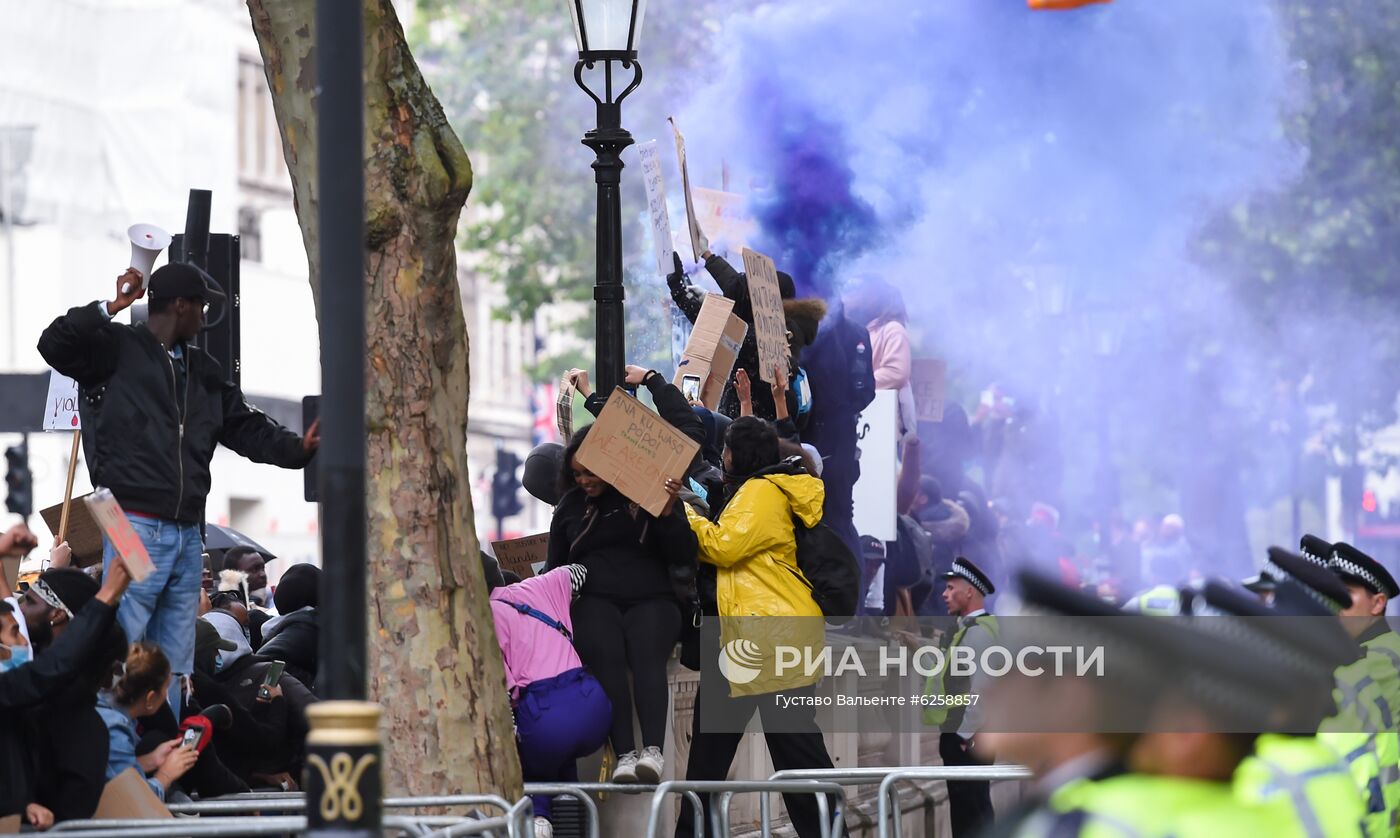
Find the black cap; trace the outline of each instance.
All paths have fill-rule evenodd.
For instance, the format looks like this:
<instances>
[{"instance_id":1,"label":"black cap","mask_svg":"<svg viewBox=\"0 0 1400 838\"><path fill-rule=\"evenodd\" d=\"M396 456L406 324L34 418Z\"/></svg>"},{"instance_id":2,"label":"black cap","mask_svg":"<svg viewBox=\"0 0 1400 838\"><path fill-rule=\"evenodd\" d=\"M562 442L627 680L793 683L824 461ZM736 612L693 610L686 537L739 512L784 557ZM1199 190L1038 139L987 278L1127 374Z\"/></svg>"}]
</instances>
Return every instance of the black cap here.
<instances>
[{"instance_id":1,"label":"black cap","mask_svg":"<svg viewBox=\"0 0 1400 838\"><path fill-rule=\"evenodd\" d=\"M211 276L196 266L184 263L170 263L156 270L149 279L147 294L154 299L198 298L207 302L224 300L225 296Z\"/></svg>"},{"instance_id":2,"label":"black cap","mask_svg":"<svg viewBox=\"0 0 1400 838\"><path fill-rule=\"evenodd\" d=\"M42 573L32 586L36 594L50 607L66 612L71 617L97 595L100 587L96 580L81 570L74 568L53 568Z\"/></svg>"},{"instance_id":3,"label":"black cap","mask_svg":"<svg viewBox=\"0 0 1400 838\"><path fill-rule=\"evenodd\" d=\"M1242 580L1241 584L1247 590L1255 594L1276 592L1277 586L1277 581L1265 571Z\"/></svg>"},{"instance_id":4,"label":"black cap","mask_svg":"<svg viewBox=\"0 0 1400 838\"><path fill-rule=\"evenodd\" d=\"M968 582L981 593L985 596L995 593L995 587L988 576L981 569L964 557L959 557L954 560L950 571L941 574L941 578L947 579L960 578Z\"/></svg>"},{"instance_id":5,"label":"black cap","mask_svg":"<svg viewBox=\"0 0 1400 838\"><path fill-rule=\"evenodd\" d=\"M1270 547L1262 570L1277 582L1292 581L1298 584L1303 590L1328 609L1330 613L1335 614L1351 605L1351 596L1335 575L1305 558L1278 547Z\"/></svg>"},{"instance_id":6,"label":"black cap","mask_svg":"<svg viewBox=\"0 0 1400 838\"><path fill-rule=\"evenodd\" d=\"M1361 585L1373 594L1383 594L1393 599L1400 595L1400 590L1393 575L1375 559L1347 543L1337 543L1333 548L1332 558L1328 566L1330 570L1344 581L1348 583Z\"/></svg>"},{"instance_id":7,"label":"black cap","mask_svg":"<svg viewBox=\"0 0 1400 838\"><path fill-rule=\"evenodd\" d=\"M1332 544L1314 535L1306 534L1300 538L1300 548L1302 556L1318 566L1326 567L1330 561L1334 548Z\"/></svg>"}]
</instances>

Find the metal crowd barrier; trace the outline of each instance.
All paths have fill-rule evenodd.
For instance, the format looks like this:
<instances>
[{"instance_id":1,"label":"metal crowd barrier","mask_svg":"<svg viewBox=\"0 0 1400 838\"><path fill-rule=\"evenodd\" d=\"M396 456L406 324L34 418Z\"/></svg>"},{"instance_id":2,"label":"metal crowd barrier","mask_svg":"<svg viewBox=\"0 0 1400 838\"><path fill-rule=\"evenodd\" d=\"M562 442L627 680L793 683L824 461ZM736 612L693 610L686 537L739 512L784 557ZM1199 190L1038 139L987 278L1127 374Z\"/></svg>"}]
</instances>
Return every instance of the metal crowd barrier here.
<instances>
[{"instance_id":1,"label":"metal crowd barrier","mask_svg":"<svg viewBox=\"0 0 1400 838\"><path fill-rule=\"evenodd\" d=\"M899 801L898 783L919 780L946 780L985 781L1018 780L1028 779L1034 776L1028 767L1016 765L994 765L990 766L950 766L899 769L888 772L879 785L877 817L879 838L890 838L890 801L894 799L893 838L902 838L902 806Z\"/></svg>"},{"instance_id":2,"label":"metal crowd barrier","mask_svg":"<svg viewBox=\"0 0 1400 838\"><path fill-rule=\"evenodd\" d=\"M147 819L72 821L54 825L50 832L62 832L86 838L131 838L134 834L153 838L215 838L221 836L272 836L305 831L307 824L306 817L177 819Z\"/></svg>"},{"instance_id":3,"label":"metal crowd barrier","mask_svg":"<svg viewBox=\"0 0 1400 838\"><path fill-rule=\"evenodd\" d=\"M730 833L729 806L734 794L759 792L766 793L777 792L789 794L815 794L822 828L821 838L832 838L832 820L827 795L835 796L845 803L845 790L836 783L801 780L777 781L670 781L658 785L652 801L647 833L647 838L656 838L661 822L662 807L670 794L686 794L695 809L696 835L703 835L703 808L697 794L721 794L720 799L712 809L712 823L717 838L728 838Z\"/></svg>"},{"instance_id":4,"label":"metal crowd barrier","mask_svg":"<svg viewBox=\"0 0 1400 838\"><path fill-rule=\"evenodd\" d=\"M507 838L533 838L534 834L532 813L534 807L528 795L509 808L506 815L502 817L460 823L430 834L429 838L456 838L460 836L486 835L499 837L499 830L505 828Z\"/></svg>"}]
</instances>

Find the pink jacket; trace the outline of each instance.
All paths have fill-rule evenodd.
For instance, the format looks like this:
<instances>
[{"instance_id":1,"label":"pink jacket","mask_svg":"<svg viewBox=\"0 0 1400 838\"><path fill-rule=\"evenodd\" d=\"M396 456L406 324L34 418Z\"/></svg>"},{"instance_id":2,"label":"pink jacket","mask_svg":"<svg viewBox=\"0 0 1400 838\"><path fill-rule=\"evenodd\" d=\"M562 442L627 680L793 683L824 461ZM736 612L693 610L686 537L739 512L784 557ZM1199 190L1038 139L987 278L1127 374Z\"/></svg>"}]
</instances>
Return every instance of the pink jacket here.
<instances>
[{"instance_id":1,"label":"pink jacket","mask_svg":"<svg viewBox=\"0 0 1400 838\"><path fill-rule=\"evenodd\" d=\"M873 322L867 326L871 336L871 347L876 390L900 390L909 384L912 366L912 350L906 326L898 321L888 321L882 324Z\"/></svg>"}]
</instances>

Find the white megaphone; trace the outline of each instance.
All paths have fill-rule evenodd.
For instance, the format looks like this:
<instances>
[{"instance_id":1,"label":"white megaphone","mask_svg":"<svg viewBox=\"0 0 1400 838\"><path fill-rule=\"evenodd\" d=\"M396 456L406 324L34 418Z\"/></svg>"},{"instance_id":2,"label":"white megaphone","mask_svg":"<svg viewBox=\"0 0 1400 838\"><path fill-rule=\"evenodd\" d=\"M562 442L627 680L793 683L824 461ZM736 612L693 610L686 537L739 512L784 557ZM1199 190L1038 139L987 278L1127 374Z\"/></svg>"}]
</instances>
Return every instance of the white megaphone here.
<instances>
[{"instance_id":1,"label":"white megaphone","mask_svg":"<svg viewBox=\"0 0 1400 838\"><path fill-rule=\"evenodd\" d=\"M143 289L147 286L155 262L161 253L172 242L172 236L160 228L150 224L134 224L127 230L131 244L131 259L130 266L141 272ZM123 293L129 293L130 289L124 285Z\"/></svg>"}]
</instances>

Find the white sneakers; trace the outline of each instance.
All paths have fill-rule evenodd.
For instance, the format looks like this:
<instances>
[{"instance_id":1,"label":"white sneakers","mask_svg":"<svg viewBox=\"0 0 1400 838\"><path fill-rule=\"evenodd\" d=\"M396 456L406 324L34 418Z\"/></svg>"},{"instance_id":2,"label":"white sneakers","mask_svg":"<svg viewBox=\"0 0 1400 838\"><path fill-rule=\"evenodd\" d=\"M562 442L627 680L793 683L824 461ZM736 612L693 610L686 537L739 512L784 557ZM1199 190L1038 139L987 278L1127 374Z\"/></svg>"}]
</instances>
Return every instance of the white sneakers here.
<instances>
[{"instance_id":1,"label":"white sneakers","mask_svg":"<svg viewBox=\"0 0 1400 838\"><path fill-rule=\"evenodd\" d=\"M534 820L534 834L535 838L553 838L553 831L551 822L545 818L537 816Z\"/></svg>"},{"instance_id":2,"label":"white sneakers","mask_svg":"<svg viewBox=\"0 0 1400 838\"><path fill-rule=\"evenodd\" d=\"M640 783L646 785L660 784L665 764L661 748L654 746L647 746L639 755L637 751L631 751L621 755L612 776L612 783L627 784Z\"/></svg>"},{"instance_id":3,"label":"white sneakers","mask_svg":"<svg viewBox=\"0 0 1400 838\"><path fill-rule=\"evenodd\" d=\"M630 751L619 756L617 764L612 776L612 782L619 784L633 784L638 782L638 772L639 759L637 751Z\"/></svg>"},{"instance_id":4,"label":"white sneakers","mask_svg":"<svg viewBox=\"0 0 1400 838\"><path fill-rule=\"evenodd\" d=\"M636 764L635 773L638 781L643 784L650 785L660 784L664 768L664 759L660 747L650 746L644 748Z\"/></svg>"}]
</instances>

